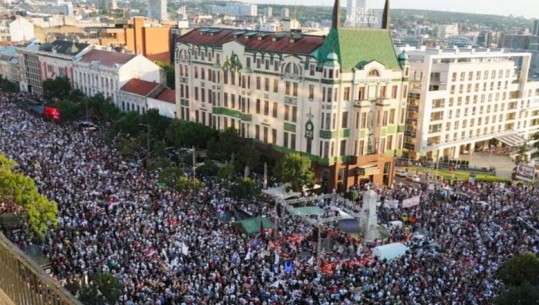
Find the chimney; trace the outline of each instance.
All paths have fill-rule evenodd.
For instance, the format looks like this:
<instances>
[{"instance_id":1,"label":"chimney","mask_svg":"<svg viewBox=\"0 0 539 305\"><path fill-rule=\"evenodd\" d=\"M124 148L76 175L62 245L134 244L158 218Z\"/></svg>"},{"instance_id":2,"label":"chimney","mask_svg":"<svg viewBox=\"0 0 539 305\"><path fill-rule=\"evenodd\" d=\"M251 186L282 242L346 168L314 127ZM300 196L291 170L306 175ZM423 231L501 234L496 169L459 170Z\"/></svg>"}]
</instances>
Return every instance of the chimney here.
<instances>
[{"instance_id":1,"label":"chimney","mask_svg":"<svg viewBox=\"0 0 539 305\"><path fill-rule=\"evenodd\" d=\"M383 12L382 21L382 29L388 29L389 31L390 15L390 5L389 0L386 0Z\"/></svg>"},{"instance_id":2,"label":"chimney","mask_svg":"<svg viewBox=\"0 0 539 305\"><path fill-rule=\"evenodd\" d=\"M340 2L339 0L335 0L334 5L332 17L332 29L336 29L340 28L341 18L341 11Z\"/></svg>"}]
</instances>

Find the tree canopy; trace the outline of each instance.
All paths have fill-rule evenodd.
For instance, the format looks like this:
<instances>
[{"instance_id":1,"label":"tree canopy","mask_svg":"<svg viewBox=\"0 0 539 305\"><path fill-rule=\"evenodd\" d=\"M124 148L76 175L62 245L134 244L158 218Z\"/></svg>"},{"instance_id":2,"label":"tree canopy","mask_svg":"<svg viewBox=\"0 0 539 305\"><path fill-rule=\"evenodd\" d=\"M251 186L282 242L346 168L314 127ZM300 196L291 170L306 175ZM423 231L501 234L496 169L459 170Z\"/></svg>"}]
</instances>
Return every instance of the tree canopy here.
<instances>
[{"instance_id":1,"label":"tree canopy","mask_svg":"<svg viewBox=\"0 0 539 305\"><path fill-rule=\"evenodd\" d=\"M498 276L506 286L506 289L496 299L496 304L501 305L512 305L516 304L521 305L538 305L537 301L539 300L539 258L536 254L530 253L525 253L511 258L505 262L498 272Z\"/></svg>"},{"instance_id":2,"label":"tree canopy","mask_svg":"<svg viewBox=\"0 0 539 305\"><path fill-rule=\"evenodd\" d=\"M38 237L42 237L45 232L52 226L57 225L58 208L55 202L49 200L44 196L39 193L34 181L30 178L19 173L13 171L17 164L13 161L9 159L4 155L0 154L0 201L11 202L23 207L28 219L29 225L32 230ZM34 165L39 167L39 164Z\"/></svg>"},{"instance_id":3,"label":"tree canopy","mask_svg":"<svg viewBox=\"0 0 539 305\"><path fill-rule=\"evenodd\" d=\"M311 160L306 157L299 154L292 153L284 156L276 166L274 170L274 173L279 180L285 183L289 183L292 191L298 192L302 191L304 186L312 187L314 184L314 173L311 167Z\"/></svg>"},{"instance_id":4,"label":"tree canopy","mask_svg":"<svg viewBox=\"0 0 539 305\"><path fill-rule=\"evenodd\" d=\"M70 80L66 77L60 76L62 77L57 77L53 79L48 79L42 82L43 94L46 99L55 100L60 100L66 97L70 94L71 90L71 85Z\"/></svg>"}]
</instances>

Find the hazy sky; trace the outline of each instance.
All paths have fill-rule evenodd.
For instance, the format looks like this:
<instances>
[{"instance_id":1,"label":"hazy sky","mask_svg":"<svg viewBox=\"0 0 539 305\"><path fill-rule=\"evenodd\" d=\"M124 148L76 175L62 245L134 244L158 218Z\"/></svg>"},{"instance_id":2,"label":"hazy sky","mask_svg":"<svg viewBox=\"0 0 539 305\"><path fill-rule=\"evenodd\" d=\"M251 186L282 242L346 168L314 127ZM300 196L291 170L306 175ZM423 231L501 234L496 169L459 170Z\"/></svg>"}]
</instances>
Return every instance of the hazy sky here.
<instances>
[{"instance_id":1,"label":"hazy sky","mask_svg":"<svg viewBox=\"0 0 539 305\"><path fill-rule=\"evenodd\" d=\"M422 9L448 11L491 14L508 16L510 13L514 16L523 16L529 18L539 18L539 0L513 0L511 1L503 0L414 0L391 0L391 8L399 8ZM296 4L301 5L318 5L333 6L334 0L243 0L244 2L257 3L264 3L287 4L292 5ZM368 0L369 6L373 8L382 8L384 4L385 0ZM346 5L347 0L340 0L342 7Z\"/></svg>"}]
</instances>

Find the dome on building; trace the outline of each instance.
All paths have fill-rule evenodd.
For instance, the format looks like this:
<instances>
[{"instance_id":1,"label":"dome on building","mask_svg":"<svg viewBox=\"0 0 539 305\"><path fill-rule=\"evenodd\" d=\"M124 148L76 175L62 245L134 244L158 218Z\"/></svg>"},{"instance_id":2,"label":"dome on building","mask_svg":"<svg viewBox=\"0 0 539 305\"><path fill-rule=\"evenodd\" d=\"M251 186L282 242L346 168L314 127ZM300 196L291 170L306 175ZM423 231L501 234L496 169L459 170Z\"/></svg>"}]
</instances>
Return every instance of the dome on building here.
<instances>
[{"instance_id":1,"label":"dome on building","mask_svg":"<svg viewBox=\"0 0 539 305\"><path fill-rule=\"evenodd\" d=\"M408 61L409 57L408 54L404 53L406 52L405 51L401 52L398 56L398 60L401 61Z\"/></svg>"},{"instance_id":2,"label":"dome on building","mask_svg":"<svg viewBox=\"0 0 539 305\"><path fill-rule=\"evenodd\" d=\"M338 55L334 52L332 52L328 54L326 58L329 61L338 61Z\"/></svg>"}]
</instances>

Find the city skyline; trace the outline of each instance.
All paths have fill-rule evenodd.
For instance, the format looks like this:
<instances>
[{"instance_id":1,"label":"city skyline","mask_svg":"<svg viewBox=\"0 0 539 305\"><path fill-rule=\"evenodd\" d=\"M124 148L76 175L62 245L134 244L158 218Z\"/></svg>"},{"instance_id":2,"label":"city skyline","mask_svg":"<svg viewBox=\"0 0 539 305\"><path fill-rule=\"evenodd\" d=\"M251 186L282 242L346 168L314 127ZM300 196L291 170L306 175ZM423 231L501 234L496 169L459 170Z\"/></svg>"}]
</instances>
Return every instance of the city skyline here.
<instances>
[{"instance_id":1,"label":"city skyline","mask_svg":"<svg viewBox=\"0 0 539 305\"><path fill-rule=\"evenodd\" d=\"M438 1L428 2L424 0L395 0L391 1L391 8L402 9L418 9L457 12L481 14L488 14L506 16L510 15L517 16L523 16L527 18L539 18L539 14L534 11L529 9L537 4L535 0L520 0L514 1L509 4L505 1L501 0L478 0L474 1L462 0L455 0L450 3ZM297 0L293 1L287 0L245 0L245 2L259 4L298 5L310 5L333 6L334 0L312 0L308 1L302 0ZM383 9L384 1L380 0L367 0L367 7ZM348 1L341 1L341 6L345 7Z\"/></svg>"}]
</instances>

